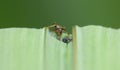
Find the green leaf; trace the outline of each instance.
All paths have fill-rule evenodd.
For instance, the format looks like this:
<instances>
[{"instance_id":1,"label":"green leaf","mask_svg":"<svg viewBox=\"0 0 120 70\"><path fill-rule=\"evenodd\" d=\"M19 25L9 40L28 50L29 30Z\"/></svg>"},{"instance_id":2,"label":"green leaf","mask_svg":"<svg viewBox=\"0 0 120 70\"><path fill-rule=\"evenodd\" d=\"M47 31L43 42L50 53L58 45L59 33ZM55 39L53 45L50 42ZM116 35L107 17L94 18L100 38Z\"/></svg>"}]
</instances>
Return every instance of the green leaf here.
<instances>
[{"instance_id":1,"label":"green leaf","mask_svg":"<svg viewBox=\"0 0 120 70\"><path fill-rule=\"evenodd\" d=\"M75 60L76 64L76 70L120 70L120 59L119 61L120 57L120 30L110 28L106 28L101 26L96 26L90 25L92 26L88 26L82 27L77 26L73 29L77 32L74 35L75 39L73 40L77 40L73 43L77 45L73 46L75 47L76 51L74 51L76 56L76 62Z\"/></svg>"},{"instance_id":2,"label":"green leaf","mask_svg":"<svg viewBox=\"0 0 120 70\"><path fill-rule=\"evenodd\" d=\"M0 29L0 70L41 70L45 69L42 67L44 67L43 63L44 57L43 58L44 54L43 56L44 50L44 35L45 37L44 32L45 32L44 29L37 29L21 28L8 28L4 29Z\"/></svg>"}]
</instances>

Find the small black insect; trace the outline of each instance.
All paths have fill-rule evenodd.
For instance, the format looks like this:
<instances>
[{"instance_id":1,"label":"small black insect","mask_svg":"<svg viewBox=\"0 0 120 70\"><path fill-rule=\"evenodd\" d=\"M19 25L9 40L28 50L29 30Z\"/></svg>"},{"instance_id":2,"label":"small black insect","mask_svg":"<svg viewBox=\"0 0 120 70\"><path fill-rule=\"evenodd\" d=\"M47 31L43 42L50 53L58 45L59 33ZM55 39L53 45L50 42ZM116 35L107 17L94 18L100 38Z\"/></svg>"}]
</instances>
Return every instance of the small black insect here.
<instances>
[{"instance_id":1,"label":"small black insect","mask_svg":"<svg viewBox=\"0 0 120 70\"><path fill-rule=\"evenodd\" d=\"M63 42L68 44L68 43L72 41L72 39L67 36L62 39Z\"/></svg>"}]
</instances>

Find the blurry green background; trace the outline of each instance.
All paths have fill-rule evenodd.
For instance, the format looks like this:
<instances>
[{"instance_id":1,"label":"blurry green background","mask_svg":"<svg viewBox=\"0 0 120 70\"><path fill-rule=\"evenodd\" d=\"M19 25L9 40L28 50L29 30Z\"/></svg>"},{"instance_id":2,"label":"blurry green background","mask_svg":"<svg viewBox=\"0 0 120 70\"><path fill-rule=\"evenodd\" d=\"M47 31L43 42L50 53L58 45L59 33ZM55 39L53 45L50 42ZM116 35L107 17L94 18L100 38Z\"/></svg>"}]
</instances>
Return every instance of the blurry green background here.
<instances>
[{"instance_id":1,"label":"blurry green background","mask_svg":"<svg viewBox=\"0 0 120 70\"><path fill-rule=\"evenodd\" d=\"M51 24L51 23L55 21L59 24L67 27L69 32L70 30L71 32L71 27L74 25L78 25L82 26L89 25L100 25L108 27L116 28L120 28L120 4L119 0L1 0L0 3L0 28L13 27L22 27L39 28L45 26L47 26Z\"/></svg>"}]
</instances>

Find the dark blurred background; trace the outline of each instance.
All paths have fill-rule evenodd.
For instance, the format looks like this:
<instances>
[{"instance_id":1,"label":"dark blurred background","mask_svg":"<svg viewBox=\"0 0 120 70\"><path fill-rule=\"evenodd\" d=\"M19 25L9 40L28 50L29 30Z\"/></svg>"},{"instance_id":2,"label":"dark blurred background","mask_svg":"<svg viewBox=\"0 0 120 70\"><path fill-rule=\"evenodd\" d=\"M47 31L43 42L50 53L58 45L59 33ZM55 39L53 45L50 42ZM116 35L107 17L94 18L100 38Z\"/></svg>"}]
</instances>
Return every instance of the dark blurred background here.
<instances>
[{"instance_id":1,"label":"dark blurred background","mask_svg":"<svg viewBox=\"0 0 120 70\"><path fill-rule=\"evenodd\" d=\"M34 28L38 28L46 26L51 25L51 23L55 21L59 24L67 27L68 31L70 32L73 25L85 26L86 25L100 25L108 27L116 28L120 28L120 4L119 0L1 0L0 3L0 28L13 27L25 27Z\"/></svg>"}]
</instances>

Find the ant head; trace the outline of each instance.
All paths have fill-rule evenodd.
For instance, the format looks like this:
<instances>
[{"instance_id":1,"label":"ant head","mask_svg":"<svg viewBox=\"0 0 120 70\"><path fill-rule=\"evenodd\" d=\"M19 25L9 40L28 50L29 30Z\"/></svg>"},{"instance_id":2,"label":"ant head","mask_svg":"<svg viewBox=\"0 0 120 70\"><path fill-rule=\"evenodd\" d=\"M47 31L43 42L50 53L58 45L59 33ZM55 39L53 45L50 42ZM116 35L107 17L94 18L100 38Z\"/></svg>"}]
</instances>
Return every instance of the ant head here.
<instances>
[{"instance_id":1,"label":"ant head","mask_svg":"<svg viewBox=\"0 0 120 70\"><path fill-rule=\"evenodd\" d=\"M52 25L54 25L55 28L60 28L60 24L59 26L56 22L53 22Z\"/></svg>"}]
</instances>

